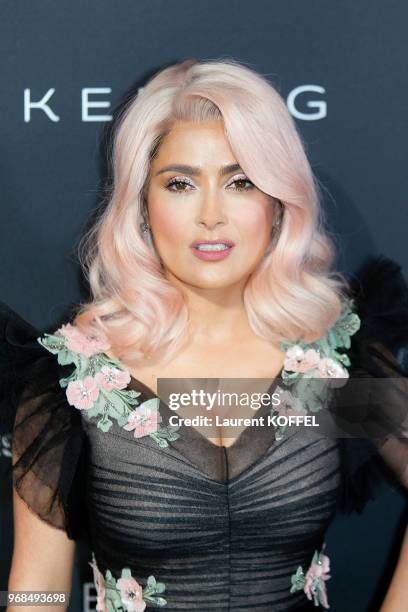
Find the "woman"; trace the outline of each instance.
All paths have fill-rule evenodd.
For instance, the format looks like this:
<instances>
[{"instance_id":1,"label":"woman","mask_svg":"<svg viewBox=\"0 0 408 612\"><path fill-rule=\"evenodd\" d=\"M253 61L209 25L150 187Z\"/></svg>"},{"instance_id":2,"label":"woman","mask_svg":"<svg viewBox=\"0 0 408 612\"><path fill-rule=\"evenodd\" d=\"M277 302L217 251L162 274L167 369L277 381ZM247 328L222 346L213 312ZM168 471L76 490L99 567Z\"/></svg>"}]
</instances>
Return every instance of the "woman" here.
<instances>
[{"instance_id":1,"label":"woman","mask_svg":"<svg viewBox=\"0 0 408 612\"><path fill-rule=\"evenodd\" d=\"M328 607L329 558L324 551L324 533L337 510L360 509L372 491L352 488L379 477L371 446L362 445L357 453L344 441L271 427L233 427L173 424L171 408L158 397L157 379L274 379L269 391L278 391L301 414L309 410L303 391L306 379L348 379L354 366L375 377L375 366L406 381L388 349L377 343L377 362L365 324L356 311L357 299L344 277L329 270L335 252L324 230L317 187L299 136L283 100L267 80L242 64L231 61L183 62L162 70L127 104L116 131L113 154L114 179L108 203L81 246L81 258L93 297L52 334L41 335L3 304L4 350L10 356L4 377L6 422L13 425L15 545L8 589L70 590L75 540L88 540L98 597L97 610L141 610L151 607L193 611L222 610L280 611ZM383 612L399 609L408 596L406 582L408 546L406 542ZM388 282L397 283L398 272L390 263ZM394 456L377 445L390 466ZM394 467L401 484L407 473ZM258 409L264 416L274 411L270 407Z\"/></svg>"}]
</instances>

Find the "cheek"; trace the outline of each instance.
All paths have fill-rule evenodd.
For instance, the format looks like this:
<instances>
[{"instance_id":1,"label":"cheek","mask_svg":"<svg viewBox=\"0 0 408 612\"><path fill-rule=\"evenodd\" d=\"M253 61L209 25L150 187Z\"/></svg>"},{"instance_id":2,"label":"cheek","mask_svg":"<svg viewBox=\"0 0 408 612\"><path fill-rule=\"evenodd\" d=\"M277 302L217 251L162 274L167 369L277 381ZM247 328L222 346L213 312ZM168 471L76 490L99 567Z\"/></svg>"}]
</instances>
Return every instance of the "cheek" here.
<instances>
[{"instance_id":1,"label":"cheek","mask_svg":"<svg viewBox=\"0 0 408 612\"><path fill-rule=\"evenodd\" d=\"M158 196L154 191L150 196L149 216L150 222L156 242L160 245L176 247L182 238L186 239L186 230L189 226L189 221L187 217L187 210L183 210L183 206L176 202L171 198L162 193Z\"/></svg>"},{"instance_id":2,"label":"cheek","mask_svg":"<svg viewBox=\"0 0 408 612\"><path fill-rule=\"evenodd\" d=\"M154 227L154 234L159 242L169 243L174 246L178 246L177 245L185 234L185 225L179 221L180 219L171 214L165 215L162 214L155 217L153 225Z\"/></svg>"},{"instance_id":3,"label":"cheek","mask_svg":"<svg viewBox=\"0 0 408 612\"><path fill-rule=\"evenodd\" d=\"M255 239L258 241L264 237L267 240L270 234L273 220L273 213L271 204L269 202L259 201L252 202L243 207L235 217L235 221L243 240L251 241Z\"/></svg>"}]
</instances>

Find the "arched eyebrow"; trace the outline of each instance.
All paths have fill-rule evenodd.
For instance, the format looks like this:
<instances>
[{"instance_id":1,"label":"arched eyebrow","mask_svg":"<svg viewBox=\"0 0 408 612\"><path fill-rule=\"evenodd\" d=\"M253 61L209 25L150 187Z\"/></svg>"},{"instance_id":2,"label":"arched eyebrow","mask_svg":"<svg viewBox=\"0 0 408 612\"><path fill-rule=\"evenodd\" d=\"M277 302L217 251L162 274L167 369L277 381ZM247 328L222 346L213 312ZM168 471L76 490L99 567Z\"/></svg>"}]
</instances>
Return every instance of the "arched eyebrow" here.
<instances>
[{"instance_id":1,"label":"arched eyebrow","mask_svg":"<svg viewBox=\"0 0 408 612\"><path fill-rule=\"evenodd\" d=\"M182 164L171 164L160 169L156 174L156 176L163 173L172 171L178 172L189 175L194 176L201 176L201 171L200 167ZM228 164L221 167L219 171L219 176L224 176L233 172L243 171L239 164L233 163L235 164Z\"/></svg>"}]
</instances>

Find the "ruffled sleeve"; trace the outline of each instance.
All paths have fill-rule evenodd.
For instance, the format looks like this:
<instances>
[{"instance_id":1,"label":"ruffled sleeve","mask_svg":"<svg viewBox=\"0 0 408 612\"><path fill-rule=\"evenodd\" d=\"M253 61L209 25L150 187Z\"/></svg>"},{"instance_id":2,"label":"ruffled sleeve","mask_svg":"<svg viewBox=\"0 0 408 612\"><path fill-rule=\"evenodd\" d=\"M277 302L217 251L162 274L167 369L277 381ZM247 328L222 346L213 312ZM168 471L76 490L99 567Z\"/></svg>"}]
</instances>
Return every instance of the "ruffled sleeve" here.
<instances>
[{"instance_id":1,"label":"ruffled sleeve","mask_svg":"<svg viewBox=\"0 0 408 612\"><path fill-rule=\"evenodd\" d=\"M3 302L0 302L0 434L11 434L13 457L10 465L13 485L20 496L35 514L53 527L64 530L69 538L74 540L87 539L85 500L86 435L82 425L80 412L68 404L65 391L59 384L59 379L70 373L69 368L58 363L57 357L46 350L37 340L42 334Z\"/></svg>"},{"instance_id":2,"label":"ruffled sleeve","mask_svg":"<svg viewBox=\"0 0 408 612\"><path fill-rule=\"evenodd\" d=\"M390 258L380 257L370 260L351 283L354 308L361 321L360 329L353 337L349 354L351 363L350 372L350 381L339 391L335 417L338 427L342 469L342 485L339 506L341 512L361 512L369 500L374 498L388 485L408 493L408 372L404 360L408 345L408 285L401 272L400 266Z\"/></svg>"}]
</instances>

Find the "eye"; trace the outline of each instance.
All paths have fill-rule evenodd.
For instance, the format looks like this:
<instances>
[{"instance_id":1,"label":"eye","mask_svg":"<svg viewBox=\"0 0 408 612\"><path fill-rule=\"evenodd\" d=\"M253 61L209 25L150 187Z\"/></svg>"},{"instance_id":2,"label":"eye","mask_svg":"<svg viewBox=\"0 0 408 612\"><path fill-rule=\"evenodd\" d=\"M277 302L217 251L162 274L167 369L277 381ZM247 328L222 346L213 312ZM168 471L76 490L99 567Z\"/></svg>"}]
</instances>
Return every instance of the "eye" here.
<instances>
[{"instance_id":1,"label":"eye","mask_svg":"<svg viewBox=\"0 0 408 612\"><path fill-rule=\"evenodd\" d=\"M185 178L181 178L175 177L166 185L166 189L172 192L176 192L180 193L188 191L185 187L185 186L189 186L193 187L193 184Z\"/></svg>"},{"instance_id":2,"label":"eye","mask_svg":"<svg viewBox=\"0 0 408 612\"><path fill-rule=\"evenodd\" d=\"M244 177L240 177L233 180L229 185L234 185L236 186L234 190L241 191L245 191L254 188L254 184L248 179ZM245 184L249 184L246 187Z\"/></svg>"},{"instance_id":3,"label":"eye","mask_svg":"<svg viewBox=\"0 0 408 612\"><path fill-rule=\"evenodd\" d=\"M191 190L186 187L190 187L194 188L194 184L186 178L182 177L175 177L168 182L165 188L170 192L181 193L185 193ZM251 181L245 177L239 177L230 182L227 186L235 185L233 190L240 191L244 191L252 189L255 187Z\"/></svg>"}]
</instances>

